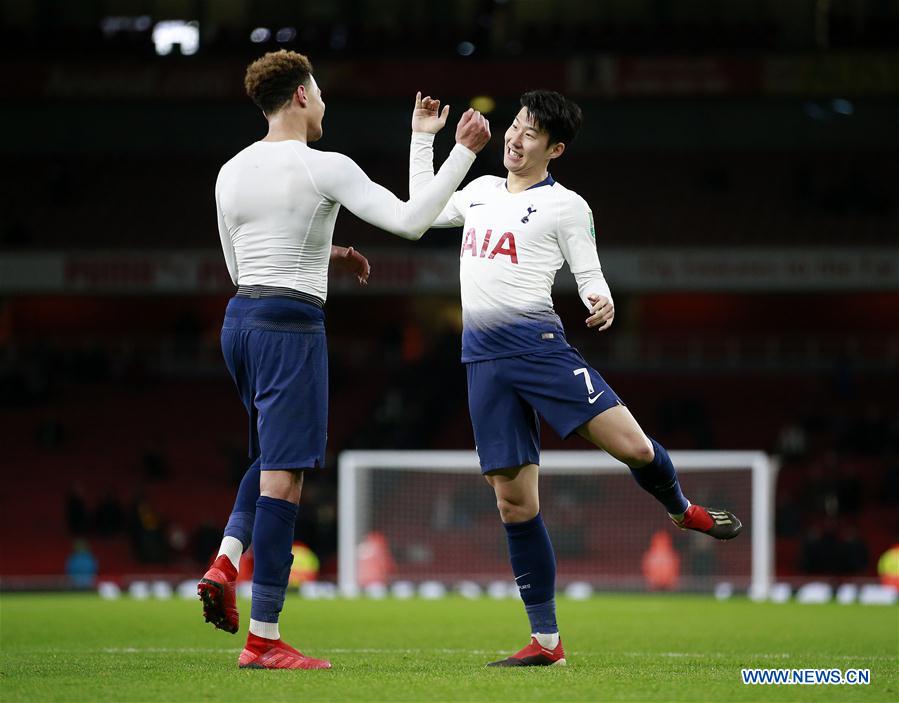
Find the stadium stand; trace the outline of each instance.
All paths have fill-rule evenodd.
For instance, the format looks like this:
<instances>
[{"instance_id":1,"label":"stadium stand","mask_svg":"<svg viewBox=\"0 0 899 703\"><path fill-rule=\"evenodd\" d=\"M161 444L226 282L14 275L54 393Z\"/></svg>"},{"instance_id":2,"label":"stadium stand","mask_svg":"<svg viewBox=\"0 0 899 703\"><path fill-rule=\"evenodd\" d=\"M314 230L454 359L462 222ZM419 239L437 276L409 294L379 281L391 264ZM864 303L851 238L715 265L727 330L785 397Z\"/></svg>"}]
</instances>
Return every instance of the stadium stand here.
<instances>
[{"instance_id":1,"label":"stadium stand","mask_svg":"<svg viewBox=\"0 0 899 703\"><path fill-rule=\"evenodd\" d=\"M0 375L0 421L15 439L6 449L10 465L30 468L17 474L0 501L0 528L7 537L25 529L34 535L28 542L3 538L2 575L59 573L72 545L61 535L87 536L104 576L120 578L139 573L188 574L209 556L201 550L205 532L227 514L244 462L246 419L219 362L216 338L221 298L157 300L99 299L72 307L72 299L21 298L8 305L12 338ZM815 363L813 347L782 345L761 361L752 354L754 335L795 332L795 310L765 315L747 311L746 304L759 299L734 296L730 303L701 295L672 300L641 299L643 321L649 330L632 359L608 355L611 337L601 342L574 330L571 337L636 412L649 431L672 449L758 448L783 456L777 495L777 573L780 578L806 574L874 575L874 556L888 547L898 527L895 506L899 429L889 414L883 371L896 351L885 338L875 343L879 315L896 303L890 296L862 296L855 308L871 310L870 319L852 318L847 333L868 341L872 356L856 369L851 357L839 365ZM369 299L361 328L352 324L353 299L335 299L331 316L332 397L328 452L351 448L471 448L471 435L456 336L448 330L412 330L395 324L398 299ZM334 495L336 476L333 468L309 480L320 499L308 504L297 534L322 556L324 575L334 572ZM708 347L732 350L718 365L670 335L676 323L665 321L669 304L680 310L683 335L706 336ZM110 535L97 518L98 506L111 497L125 517ZM467 553L442 534L433 548L446 550L446 569L463 571L450 556ZM584 448L579 439L564 444L550 431L543 431L544 448ZM820 330L830 318L823 312L803 318L801 331ZM831 297L811 296L809 309L834 309ZM41 492L38 507L15 500L17 495ZM421 378L441 379L440 402ZM583 536L601 551L602 531ZM559 311L573 320L576 303ZM72 521L72 502L83 517Z\"/></svg>"},{"instance_id":2,"label":"stadium stand","mask_svg":"<svg viewBox=\"0 0 899 703\"><path fill-rule=\"evenodd\" d=\"M795 152L733 152L665 153L580 151L576 146L556 171L556 178L578 190L593 207L602 246L629 247L712 245L722 246L887 245L899 229L899 204L889 184L899 181L899 164L874 152L812 153L798 158ZM214 208L209 190L222 159L218 157L138 156L125 159L92 157L31 159L0 168L4 206L8 215L0 232L0 246L13 250L60 249L207 248L217 243L209 237L215 232ZM405 198L408 190L406 154L386 159L382 154L352 154L371 177ZM409 246L397 239L387 236L345 213L340 220L339 237L360 246ZM447 232L432 232L421 244L454 248L458 239ZM121 227L96 227L96 222L119 222ZM645 207L647 193L652 193L652 208ZM154 193L152 208L145 198Z\"/></svg>"}]
</instances>

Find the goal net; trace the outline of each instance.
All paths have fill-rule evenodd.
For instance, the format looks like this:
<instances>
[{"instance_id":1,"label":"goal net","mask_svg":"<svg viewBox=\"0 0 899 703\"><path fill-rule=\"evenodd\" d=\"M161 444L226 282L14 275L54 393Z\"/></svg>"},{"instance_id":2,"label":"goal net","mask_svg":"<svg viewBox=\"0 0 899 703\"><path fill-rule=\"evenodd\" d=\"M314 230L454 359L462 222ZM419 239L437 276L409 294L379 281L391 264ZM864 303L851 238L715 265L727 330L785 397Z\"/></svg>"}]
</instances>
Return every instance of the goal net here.
<instances>
[{"instance_id":1,"label":"goal net","mask_svg":"<svg viewBox=\"0 0 899 703\"><path fill-rule=\"evenodd\" d=\"M767 591L772 579L773 547L773 463L765 453L748 451L670 451L686 495L699 504L730 509L743 521L744 533L730 542L718 542L698 533L677 531L668 520L663 508L634 482L625 466L601 451L544 451L541 455L540 502L555 551L559 588L579 581L599 590L651 590L712 591L715 587ZM462 582L484 585L512 581L505 539L492 490L481 477L476 453L464 451L346 451L339 458L339 586L347 593L375 584L438 582L450 588Z\"/></svg>"}]
</instances>

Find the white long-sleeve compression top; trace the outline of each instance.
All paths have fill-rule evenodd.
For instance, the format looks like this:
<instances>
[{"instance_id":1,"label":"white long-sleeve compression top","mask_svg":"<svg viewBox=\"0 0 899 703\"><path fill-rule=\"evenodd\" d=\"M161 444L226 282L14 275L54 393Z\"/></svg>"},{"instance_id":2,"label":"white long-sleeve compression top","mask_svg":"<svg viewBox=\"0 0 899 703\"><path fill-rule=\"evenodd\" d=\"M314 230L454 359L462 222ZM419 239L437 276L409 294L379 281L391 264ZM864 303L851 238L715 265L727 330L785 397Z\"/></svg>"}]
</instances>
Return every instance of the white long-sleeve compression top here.
<instances>
[{"instance_id":1,"label":"white long-sleeve compression top","mask_svg":"<svg viewBox=\"0 0 899 703\"><path fill-rule=\"evenodd\" d=\"M418 239L429 227L463 179L475 158L473 151L457 144L435 177L406 203L371 180L353 160L339 153L317 151L299 140L259 141L241 151L220 169L215 189L219 233L228 270L234 284L286 287L312 295L323 301L327 298L327 276L334 226L341 204L368 223L407 239Z\"/></svg>"}]
</instances>

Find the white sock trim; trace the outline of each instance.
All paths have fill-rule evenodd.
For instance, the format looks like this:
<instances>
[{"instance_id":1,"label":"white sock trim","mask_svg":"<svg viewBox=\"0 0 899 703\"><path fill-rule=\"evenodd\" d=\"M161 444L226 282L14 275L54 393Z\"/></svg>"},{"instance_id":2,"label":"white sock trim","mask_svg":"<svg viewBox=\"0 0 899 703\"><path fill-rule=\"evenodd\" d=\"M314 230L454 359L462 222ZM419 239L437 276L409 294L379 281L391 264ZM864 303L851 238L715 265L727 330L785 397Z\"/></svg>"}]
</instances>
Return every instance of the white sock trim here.
<instances>
[{"instance_id":1,"label":"white sock trim","mask_svg":"<svg viewBox=\"0 0 899 703\"><path fill-rule=\"evenodd\" d=\"M558 645L560 640L560 636L558 632L554 633L532 633L532 636L536 638L538 643L540 646L553 651Z\"/></svg>"},{"instance_id":2,"label":"white sock trim","mask_svg":"<svg viewBox=\"0 0 899 703\"><path fill-rule=\"evenodd\" d=\"M254 635L267 639L277 640L280 639L279 626L277 622L273 623L264 622L250 619L249 632Z\"/></svg>"},{"instance_id":3,"label":"white sock trim","mask_svg":"<svg viewBox=\"0 0 899 703\"><path fill-rule=\"evenodd\" d=\"M237 538L230 536L225 536L222 540L220 548L217 556L226 555L231 562L239 572L240 559L243 552L243 545Z\"/></svg>"}]
</instances>

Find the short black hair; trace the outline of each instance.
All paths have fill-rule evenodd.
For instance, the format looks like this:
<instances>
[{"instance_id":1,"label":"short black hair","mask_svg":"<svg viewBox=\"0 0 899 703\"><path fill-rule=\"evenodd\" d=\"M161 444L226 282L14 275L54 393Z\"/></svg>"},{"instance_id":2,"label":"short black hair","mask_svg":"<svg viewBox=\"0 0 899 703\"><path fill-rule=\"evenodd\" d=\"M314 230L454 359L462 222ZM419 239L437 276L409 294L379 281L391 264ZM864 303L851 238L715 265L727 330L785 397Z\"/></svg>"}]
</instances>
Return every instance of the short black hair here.
<instances>
[{"instance_id":1,"label":"short black hair","mask_svg":"<svg viewBox=\"0 0 899 703\"><path fill-rule=\"evenodd\" d=\"M581 109L576 103L556 92L545 90L534 90L525 93L521 96L520 105L525 108L537 127L548 134L550 145L561 142L568 146L575 138L581 126L583 119L583 114Z\"/></svg>"}]
</instances>

